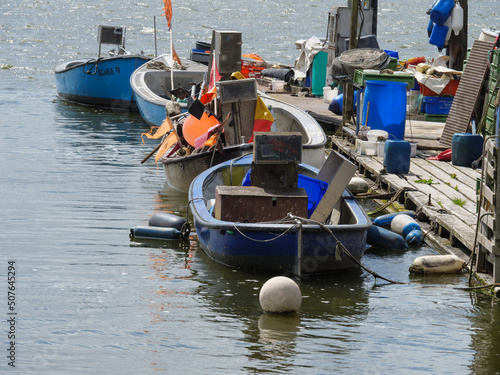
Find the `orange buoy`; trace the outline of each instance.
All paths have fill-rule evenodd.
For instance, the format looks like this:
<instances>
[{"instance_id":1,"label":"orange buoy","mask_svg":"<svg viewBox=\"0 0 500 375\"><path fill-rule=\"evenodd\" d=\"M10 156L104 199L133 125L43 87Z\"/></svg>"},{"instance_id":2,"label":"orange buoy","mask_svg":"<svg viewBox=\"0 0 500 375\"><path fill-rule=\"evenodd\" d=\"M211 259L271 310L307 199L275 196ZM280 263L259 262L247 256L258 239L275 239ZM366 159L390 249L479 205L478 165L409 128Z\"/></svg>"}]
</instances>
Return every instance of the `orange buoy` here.
<instances>
[{"instance_id":1,"label":"orange buoy","mask_svg":"<svg viewBox=\"0 0 500 375\"><path fill-rule=\"evenodd\" d=\"M207 133L210 128L220 123L214 115L210 115L205 112L199 121L194 115L189 115L184 122L182 130L185 139L190 145L194 147L196 139L201 136Z\"/></svg>"}]
</instances>

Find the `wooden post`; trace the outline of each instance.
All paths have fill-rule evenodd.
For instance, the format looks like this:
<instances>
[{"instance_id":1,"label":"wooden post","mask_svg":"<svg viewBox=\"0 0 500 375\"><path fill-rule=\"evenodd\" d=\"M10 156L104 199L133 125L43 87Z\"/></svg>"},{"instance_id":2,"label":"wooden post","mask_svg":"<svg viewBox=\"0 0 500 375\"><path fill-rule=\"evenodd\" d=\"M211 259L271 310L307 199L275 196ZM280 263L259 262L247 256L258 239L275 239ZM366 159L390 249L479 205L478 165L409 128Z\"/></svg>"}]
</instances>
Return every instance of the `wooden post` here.
<instances>
[{"instance_id":1,"label":"wooden post","mask_svg":"<svg viewBox=\"0 0 500 375\"><path fill-rule=\"evenodd\" d=\"M468 45L467 41L468 31L468 0L459 0L459 4L463 9L463 28L457 37L452 31L447 50L447 54L450 58L449 68L461 71L463 70L463 63L466 58Z\"/></svg>"},{"instance_id":2,"label":"wooden post","mask_svg":"<svg viewBox=\"0 0 500 375\"><path fill-rule=\"evenodd\" d=\"M342 126L346 126L344 125L353 118L354 112L354 88L350 83L344 82L343 105L343 115ZM359 0L351 0L351 13L349 43L349 50L357 48L358 38L358 18Z\"/></svg>"}]
</instances>

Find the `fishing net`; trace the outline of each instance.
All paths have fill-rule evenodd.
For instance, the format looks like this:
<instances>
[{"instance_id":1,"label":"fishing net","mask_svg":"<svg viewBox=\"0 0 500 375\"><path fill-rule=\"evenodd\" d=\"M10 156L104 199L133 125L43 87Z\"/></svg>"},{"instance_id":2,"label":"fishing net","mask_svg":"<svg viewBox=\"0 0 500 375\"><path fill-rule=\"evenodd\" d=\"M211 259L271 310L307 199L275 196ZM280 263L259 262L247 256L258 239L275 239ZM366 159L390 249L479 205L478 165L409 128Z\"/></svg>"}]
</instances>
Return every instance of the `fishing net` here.
<instances>
[{"instance_id":1,"label":"fishing net","mask_svg":"<svg viewBox=\"0 0 500 375\"><path fill-rule=\"evenodd\" d=\"M344 69L348 75L353 75L355 69L383 69L390 63L390 56L385 51L378 49L367 48L363 49L354 49L345 51L340 55L339 59Z\"/></svg>"}]
</instances>

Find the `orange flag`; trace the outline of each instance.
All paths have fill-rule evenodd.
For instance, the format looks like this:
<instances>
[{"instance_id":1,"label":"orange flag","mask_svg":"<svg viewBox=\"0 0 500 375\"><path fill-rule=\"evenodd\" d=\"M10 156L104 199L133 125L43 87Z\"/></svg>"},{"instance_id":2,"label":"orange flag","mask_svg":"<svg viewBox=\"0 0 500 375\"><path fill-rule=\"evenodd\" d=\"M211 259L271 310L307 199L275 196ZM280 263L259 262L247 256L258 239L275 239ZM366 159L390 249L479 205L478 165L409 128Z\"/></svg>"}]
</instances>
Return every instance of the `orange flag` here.
<instances>
[{"instance_id":1,"label":"orange flag","mask_svg":"<svg viewBox=\"0 0 500 375\"><path fill-rule=\"evenodd\" d=\"M180 140L179 139L176 133L174 132L173 132L167 136L161 145L155 157L155 163L157 163L160 158L176 143Z\"/></svg>"},{"instance_id":2,"label":"orange flag","mask_svg":"<svg viewBox=\"0 0 500 375\"><path fill-rule=\"evenodd\" d=\"M141 134L141 139L144 144L143 136L145 136L150 139L157 139L161 137L174 128L174 126L170 118L168 116L164 121L160 127L156 128L152 128L149 132ZM156 129L155 133L153 131Z\"/></svg>"},{"instance_id":3,"label":"orange flag","mask_svg":"<svg viewBox=\"0 0 500 375\"><path fill-rule=\"evenodd\" d=\"M163 0L164 4L164 9L163 7L164 14L161 15L164 15L166 17L168 25L169 31L171 28L171 22L173 13L172 12L172 7L171 0Z\"/></svg>"},{"instance_id":4,"label":"orange flag","mask_svg":"<svg viewBox=\"0 0 500 375\"><path fill-rule=\"evenodd\" d=\"M213 100L217 94L215 85L211 90L204 93L200 99L200 101L204 104L206 104Z\"/></svg>"},{"instance_id":5,"label":"orange flag","mask_svg":"<svg viewBox=\"0 0 500 375\"><path fill-rule=\"evenodd\" d=\"M174 61L178 63L181 67L183 67L182 63L173 46L172 44L172 56Z\"/></svg>"}]
</instances>

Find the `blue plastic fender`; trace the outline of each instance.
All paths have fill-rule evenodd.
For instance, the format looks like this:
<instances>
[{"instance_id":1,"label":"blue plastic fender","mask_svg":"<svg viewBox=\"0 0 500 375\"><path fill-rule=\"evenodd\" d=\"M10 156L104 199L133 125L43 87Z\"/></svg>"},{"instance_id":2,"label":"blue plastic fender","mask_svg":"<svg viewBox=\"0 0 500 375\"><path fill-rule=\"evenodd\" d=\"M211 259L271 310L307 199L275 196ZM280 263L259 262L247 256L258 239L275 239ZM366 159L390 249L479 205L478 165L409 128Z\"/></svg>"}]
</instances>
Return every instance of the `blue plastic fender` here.
<instances>
[{"instance_id":1,"label":"blue plastic fender","mask_svg":"<svg viewBox=\"0 0 500 375\"><path fill-rule=\"evenodd\" d=\"M388 249L407 249L407 244L404 238L400 235L387 229L374 225L372 225L367 232L367 243L373 246Z\"/></svg>"},{"instance_id":2,"label":"blue plastic fender","mask_svg":"<svg viewBox=\"0 0 500 375\"><path fill-rule=\"evenodd\" d=\"M398 215L403 214L404 214L408 215L414 219L415 215L414 211L400 211L402 212L397 212L383 215L379 216L373 220L373 224L377 225L378 226L388 226L390 225L393 218Z\"/></svg>"},{"instance_id":3,"label":"blue plastic fender","mask_svg":"<svg viewBox=\"0 0 500 375\"><path fill-rule=\"evenodd\" d=\"M413 229L406 237L406 241L409 245L416 246L420 245L423 239L423 234L421 230L419 229Z\"/></svg>"}]
</instances>

